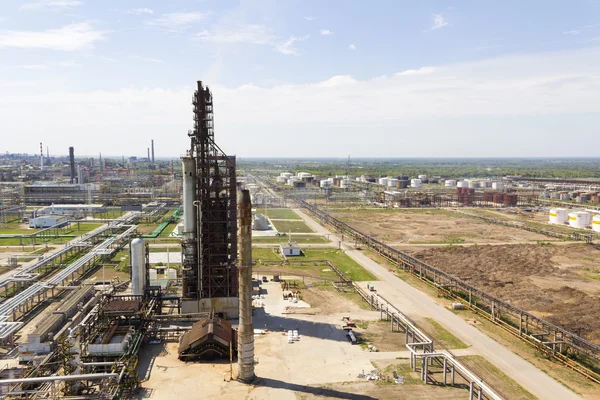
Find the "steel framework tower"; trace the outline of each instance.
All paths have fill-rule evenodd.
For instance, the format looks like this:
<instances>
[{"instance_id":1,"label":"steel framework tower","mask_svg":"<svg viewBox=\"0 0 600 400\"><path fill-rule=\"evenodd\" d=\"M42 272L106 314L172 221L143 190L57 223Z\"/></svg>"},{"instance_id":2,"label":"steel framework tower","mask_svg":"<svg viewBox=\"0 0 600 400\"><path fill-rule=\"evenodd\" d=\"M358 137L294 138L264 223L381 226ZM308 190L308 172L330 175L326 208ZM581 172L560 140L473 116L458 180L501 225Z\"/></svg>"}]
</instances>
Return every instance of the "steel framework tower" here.
<instances>
[{"instance_id":1,"label":"steel framework tower","mask_svg":"<svg viewBox=\"0 0 600 400\"><path fill-rule=\"evenodd\" d=\"M184 196L184 213L189 217L182 244L183 258L183 297L189 299L200 299L238 296L238 285L236 263L237 254L236 165L235 156L227 156L217 145L214 140L212 94L208 88L203 87L202 82L198 81L198 86L192 98L194 117L194 130L188 132L191 142L191 148L188 157L183 158L184 176Z\"/></svg>"}]
</instances>

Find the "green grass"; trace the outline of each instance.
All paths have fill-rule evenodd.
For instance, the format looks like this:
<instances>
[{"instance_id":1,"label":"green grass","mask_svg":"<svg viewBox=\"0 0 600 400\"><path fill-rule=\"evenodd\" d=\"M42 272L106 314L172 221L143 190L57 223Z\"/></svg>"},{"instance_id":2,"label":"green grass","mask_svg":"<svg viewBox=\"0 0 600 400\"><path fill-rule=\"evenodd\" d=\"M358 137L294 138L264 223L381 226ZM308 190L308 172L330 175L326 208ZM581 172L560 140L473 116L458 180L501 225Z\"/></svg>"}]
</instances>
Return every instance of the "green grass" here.
<instances>
[{"instance_id":1,"label":"green grass","mask_svg":"<svg viewBox=\"0 0 600 400\"><path fill-rule=\"evenodd\" d=\"M355 281L373 281L378 279L342 251L332 248L331 249L323 248L319 249L303 249L303 256L294 258L310 261L311 260L328 260L345 275L349 278Z\"/></svg>"},{"instance_id":2,"label":"green grass","mask_svg":"<svg viewBox=\"0 0 600 400\"><path fill-rule=\"evenodd\" d=\"M293 234L291 239L295 242L302 244L306 244L329 243L329 241L324 237L320 235L311 235ZM272 237L274 236L253 236L252 241L255 243L274 243L272 244L286 243L288 240L287 234L286 236Z\"/></svg>"},{"instance_id":3,"label":"green grass","mask_svg":"<svg viewBox=\"0 0 600 400\"><path fill-rule=\"evenodd\" d=\"M159 236L162 237L169 237L175 227L177 226L177 223L171 223L167 225L160 234Z\"/></svg>"},{"instance_id":4,"label":"green grass","mask_svg":"<svg viewBox=\"0 0 600 400\"><path fill-rule=\"evenodd\" d=\"M297 215L294 211L290 209L280 208L266 208L266 212L264 208L257 208L256 211L259 214L263 214L267 216L272 219L286 219L301 220L300 216Z\"/></svg>"},{"instance_id":5,"label":"green grass","mask_svg":"<svg viewBox=\"0 0 600 400\"><path fill-rule=\"evenodd\" d=\"M458 357L458 359L464 362L473 372L481 377L485 377L485 381L493 387L498 389L506 399L536 399L536 397L530 393L502 371L481 356L474 355L468 356Z\"/></svg>"},{"instance_id":6,"label":"green grass","mask_svg":"<svg viewBox=\"0 0 600 400\"><path fill-rule=\"evenodd\" d=\"M314 231L307 225L302 221L290 221L272 220L273 223L276 229L280 232L284 232L286 233L291 231L293 233L313 233ZM293 236L292 239L293 241Z\"/></svg>"},{"instance_id":7,"label":"green grass","mask_svg":"<svg viewBox=\"0 0 600 400\"><path fill-rule=\"evenodd\" d=\"M385 375L393 376L393 372L396 371L398 375L404 377L404 385L424 385L424 382L420 379L416 377L417 373L413 372L409 362L402 363L391 364L381 371ZM377 384L385 384L385 381L378 381Z\"/></svg>"},{"instance_id":8,"label":"green grass","mask_svg":"<svg viewBox=\"0 0 600 400\"><path fill-rule=\"evenodd\" d=\"M276 249L272 248L252 248L252 254L253 260L258 261L260 260L261 262L266 261L283 261L283 258L278 254L275 253Z\"/></svg>"},{"instance_id":9,"label":"green grass","mask_svg":"<svg viewBox=\"0 0 600 400\"><path fill-rule=\"evenodd\" d=\"M426 329L433 337L434 342L438 342L443 346L450 349L464 349L468 347L466 344L456 337L432 318L424 318L427 322L428 327Z\"/></svg>"}]
</instances>

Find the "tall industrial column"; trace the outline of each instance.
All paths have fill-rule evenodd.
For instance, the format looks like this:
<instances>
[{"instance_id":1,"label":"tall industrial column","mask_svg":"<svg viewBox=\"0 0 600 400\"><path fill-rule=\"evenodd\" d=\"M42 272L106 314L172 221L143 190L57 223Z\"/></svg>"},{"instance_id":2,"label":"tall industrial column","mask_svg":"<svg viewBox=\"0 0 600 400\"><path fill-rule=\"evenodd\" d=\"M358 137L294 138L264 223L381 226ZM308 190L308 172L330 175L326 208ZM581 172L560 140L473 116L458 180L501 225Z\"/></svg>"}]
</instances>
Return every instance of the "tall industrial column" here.
<instances>
[{"instance_id":1,"label":"tall industrial column","mask_svg":"<svg viewBox=\"0 0 600 400\"><path fill-rule=\"evenodd\" d=\"M239 251L238 260L239 302L238 354L238 380L245 383L250 383L255 379L254 366L254 330L252 320L252 208L250 194L248 190L242 190L241 195L238 201L238 247Z\"/></svg>"}]
</instances>

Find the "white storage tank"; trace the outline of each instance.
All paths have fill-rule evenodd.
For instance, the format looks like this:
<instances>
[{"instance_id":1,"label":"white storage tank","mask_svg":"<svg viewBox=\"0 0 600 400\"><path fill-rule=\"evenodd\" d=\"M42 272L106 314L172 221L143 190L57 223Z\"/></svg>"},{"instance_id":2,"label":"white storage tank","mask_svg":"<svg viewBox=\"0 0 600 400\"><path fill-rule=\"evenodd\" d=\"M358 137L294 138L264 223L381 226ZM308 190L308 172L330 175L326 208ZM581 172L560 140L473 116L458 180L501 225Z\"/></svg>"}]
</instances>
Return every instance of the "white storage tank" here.
<instances>
[{"instance_id":1,"label":"white storage tank","mask_svg":"<svg viewBox=\"0 0 600 400\"><path fill-rule=\"evenodd\" d=\"M321 180L320 183L320 187L323 188L328 188L332 186L332 182L328 180Z\"/></svg>"},{"instance_id":2,"label":"white storage tank","mask_svg":"<svg viewBox=\"0 0 600 400\"><path fill-rule=\"evenodd\" d=\"M394 178L389 178L387 182L387 186L396 188L396 184L398 180L399 179Z\"/></svg>"},{"instance_id":3,"label":"white storage tank","mask_svg":"<svg viewBox=\"0 0 600 400\"><path fill-rule=\"evenodd\" d=\"M557 209L551 209L549 212L549 222L553 224L564 224L568 222L569 220L569 213L567 209L559 208L555 208Z\"/></svg>"},{"instance_id":4,"label":"white storage tank","mask_svg":"<svg viewBox=\"0 0 600 400\"><path fill-rule=\"evenodd\" d=\"M284 183L286 182L286 178L282 176L280 176L276 178L276 181L279 183Z\"/></svg>"},{"instance_id":5,"label":"white storage tank","mask_svg":"<svg viewBox=\"0 0 600 400\"><path fill-rule=\"evenodd\" d=\"M492 184L492 188L495 190L502 190L504 189L504 185L503 182L493 182Z\"/></svg>"},{"instance_id":6,"label":"white storage tank","mask_svg":"<svg viewBox=\"0 0 600 400\"><path fill-rule=\"evenodd\" d=\"M387 185L387 178L385 177L381 178L379 178L378 183L381 185L385 185L383 186Z\"/></svg>"},{"instance_id":7,"label":"white storage tank","mask_svg":"<svg viewBox=\"0 0 600 400\"><path fill-rule=\"evenodd\" d=\"M420 179L411 179L411 187L416 188L420 188L422 183L422 180Z\"/></svg>"},{"instance_id":8,"label":"white storage tank","mask_svg":"<svg viewBox=\"0 0 600 400\"><path fill-rule=\"evenodd\" d=\"M143 295L146 281L145 266L145 245L143 239L137 238L131 241L130 246L130 254L132 277L132 295Z\"/></svg>"},{"instance_id":9,"label":"white storage tank","mask_svg":"<svg viewBox=\"0 0 600 400\"><path fill-rule=\"evenodd\" d=\"M600 232L600 215L595 215L593 218L592 223L592 227L593 231L598 232Z\"/></svg>"},{"instance_id":10,"label":"white storage tank","mask_svg":"<svg viewBox=\"0 0 600 400\"><path fill-rule=\"evenodd\" d=\"M468 181L468 188L479 188L479 182L473 180L469 180L471 181Z\"/></svg>"},{"instance_id":11,"label":"white storage tank","mask_svg":"<svg viewBox=\"0 0 600 400\"><path fill-rule=\"evenodd\" d=\"M446 187L453 187L457 185L457 184L456 180L446 180L445 183L444 183Z\"/></svg>"},{"instance_id":12,"label":"white storage tank","mask_svg":"<svg viewBox=\"0 0 600 400\"><path fill-rule=\"evenodd\" d=\"M418 179L420 179L422 181L427 179L427 175L418 175Z\"/></svg>"},{"instance_id":13,"label":"white storage tank","mask_svg":"<svg viewBox=\"0 0 600 400\"><path fill-rule=\"evenodd\" d=\"M584 229L591 224L591 215L586 212L573 212L568 214L569 218L569 226L576 228Z\"/></svg>"},{"instance_id":14,"label":"white storage tank","mask_svg":"<svg viewBox=\"0 0 600 400\"><path fill-rule=\"evenodd\" d=\"M149 269L149 280L156 280L158 279L157 270L152 268L153 269Z\"/></svg>"},{"instance_id":15,"label":"white storage tank","mask_svg":"<svg viewBox=\"0 0 600 400\"><path fill-rule=\"evenodd\" d=\"M457 187L462 188L468 187L468 182L466 181L458 181L457 183Z\"/></svg>"},{"instance_id":16,"label":"white storage tank","mask_svg":"<svg viewBox=\"0 0 600 400\"><path fill-rule=\"evenodd\" d=\"M168 279L171 280L176 280L177 278L177 270L173 268L168 268L167 271Z\"/></svg>"}]
</instances>

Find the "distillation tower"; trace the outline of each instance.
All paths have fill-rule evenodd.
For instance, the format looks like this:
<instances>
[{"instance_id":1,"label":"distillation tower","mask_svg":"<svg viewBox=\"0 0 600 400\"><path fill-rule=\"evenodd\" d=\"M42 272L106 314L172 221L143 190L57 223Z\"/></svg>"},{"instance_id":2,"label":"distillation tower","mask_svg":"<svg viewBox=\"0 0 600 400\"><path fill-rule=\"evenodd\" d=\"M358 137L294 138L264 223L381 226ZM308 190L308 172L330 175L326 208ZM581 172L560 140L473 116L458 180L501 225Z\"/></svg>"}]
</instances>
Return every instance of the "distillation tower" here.
<instances>
[{"instance_id":1,"label":"distillation tower","mask_svg":"<svg viewBox=\"0 0 600 400\"><path fill-rule=\"evenodd\" d=\"M213 115L213 103L211 91L198 80L197 88L192 98L194 121L194 129L188 132L192 144L186 156L182 159L183 175L184 237L182 243L183 296L182 313L207 312L222 313L225 317L238 315L238 283L236 263L237 252L236 165L235 156L228 156L217 145L214 138Z\"/></svg>"}]
</instances>

